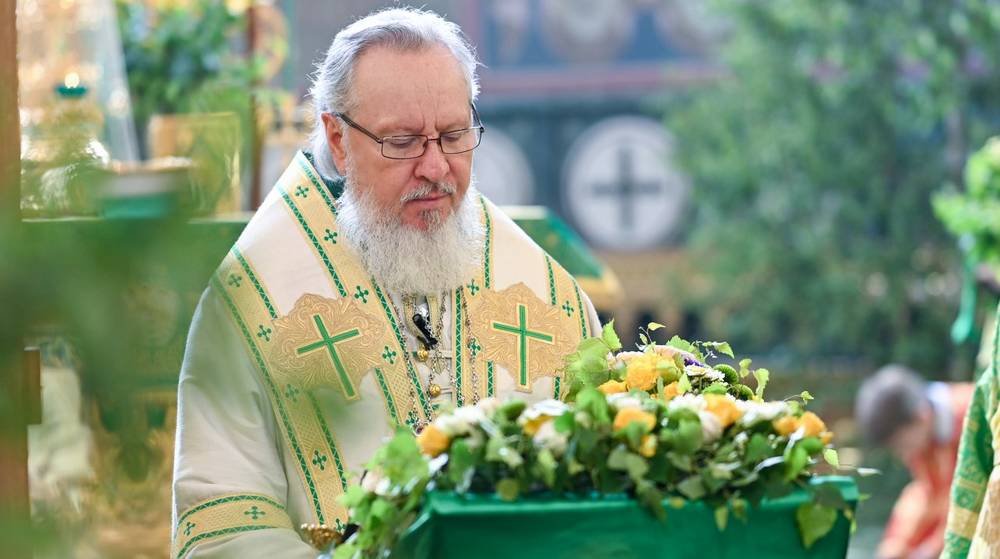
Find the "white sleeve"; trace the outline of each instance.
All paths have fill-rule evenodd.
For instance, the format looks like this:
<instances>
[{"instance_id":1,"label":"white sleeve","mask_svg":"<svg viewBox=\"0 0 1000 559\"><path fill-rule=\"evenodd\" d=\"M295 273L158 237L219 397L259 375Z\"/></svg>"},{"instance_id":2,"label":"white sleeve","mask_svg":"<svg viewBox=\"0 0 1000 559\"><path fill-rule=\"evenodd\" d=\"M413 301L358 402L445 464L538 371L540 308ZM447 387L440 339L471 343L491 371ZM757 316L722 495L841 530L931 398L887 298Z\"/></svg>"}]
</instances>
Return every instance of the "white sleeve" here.
<instances>
[{"instance_id":1,"label":"white sleeve","mask_svg":"<svg viewBox=\"0 0 1000 559\"><path fill-rule=\"evenodd\" d=\"M287 511L288 483L282 461L281 440L266 391L235 322L218 294L210 287L202 297L194 316L180 375L173 487L173 558L274 558L315 559L319 553L297 535Z\"/></svg>"}]
</instances>

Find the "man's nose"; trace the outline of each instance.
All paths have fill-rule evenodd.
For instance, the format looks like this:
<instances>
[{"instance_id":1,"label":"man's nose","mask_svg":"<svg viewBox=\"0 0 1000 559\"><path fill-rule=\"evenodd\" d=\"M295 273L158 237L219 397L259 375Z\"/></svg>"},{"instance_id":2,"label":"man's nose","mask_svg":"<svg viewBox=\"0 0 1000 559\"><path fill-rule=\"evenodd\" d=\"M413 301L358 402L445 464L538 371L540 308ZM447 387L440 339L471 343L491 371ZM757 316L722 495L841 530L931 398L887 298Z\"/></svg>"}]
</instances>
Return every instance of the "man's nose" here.
<instances>
[{"instance_id":1,"label":"man's nose","mask_svg":"<svg viewBox=\"0 0 1000 559\"><path fill-rule=\"evenodd\" d=\"M415 170L415 174L420 178L425 179L430 182L439 182L445 178L449 169L449 163L438 142L436 141L429 141L424 154L419 158Z\"/></svg>"}]
</instances>

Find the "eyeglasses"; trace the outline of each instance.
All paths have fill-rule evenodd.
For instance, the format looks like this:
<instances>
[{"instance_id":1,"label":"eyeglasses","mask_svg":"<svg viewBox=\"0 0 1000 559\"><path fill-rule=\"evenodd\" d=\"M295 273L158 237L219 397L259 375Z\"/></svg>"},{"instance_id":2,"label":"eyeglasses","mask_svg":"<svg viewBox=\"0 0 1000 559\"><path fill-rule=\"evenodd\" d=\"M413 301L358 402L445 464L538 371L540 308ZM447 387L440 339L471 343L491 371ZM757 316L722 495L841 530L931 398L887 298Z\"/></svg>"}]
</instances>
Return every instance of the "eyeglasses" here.
<instances>
[{"instance_id":1,"label":"eyeglasses","mask_svg":"<svg viewBox=\"0 0 1000 559\"><path fill-rule=\"evenodd\" d=\"M436 138L432 138L425 135L402 135L379 137L350 119L346 114L339 112L332 113L337 117L344 121L347 125L361 132L379 144L381 148L381 155L390 159L411 159L421 157L426 151L429 142L437 142L443 154L457 154L470 151L479 146L485 129L481 122L476 108L472 104L473 127L443 132Z\"/></svg>"}]
</instances>

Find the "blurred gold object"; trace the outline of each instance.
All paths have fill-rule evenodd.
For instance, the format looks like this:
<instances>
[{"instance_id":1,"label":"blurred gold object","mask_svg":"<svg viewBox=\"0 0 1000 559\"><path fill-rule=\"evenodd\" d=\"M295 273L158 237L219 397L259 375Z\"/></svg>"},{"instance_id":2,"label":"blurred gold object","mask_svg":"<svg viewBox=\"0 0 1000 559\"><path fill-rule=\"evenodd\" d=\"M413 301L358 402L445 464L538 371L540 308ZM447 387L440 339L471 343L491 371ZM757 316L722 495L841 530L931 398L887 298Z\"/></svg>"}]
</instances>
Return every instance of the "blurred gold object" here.
<instances>
[{"instance_id":1,"label":"blurred gold object","mask_svg":"<svg viewBox=\"0 0 1000 559\"><path fill-rule=\"evenodd\" d=\"M343 535L337 531L324 524L302 524L300 530L314 548L322 551L328 548L331 543L340 544L343 540Z\"/></svg>"},{"instance_id":2,"label":"blurred gold object","mask_svg":"<svg viewBox=\"0 0 1000 559\"><path fill-rule=\"evenodd\" d=\"M441 395L442 391L441 387L435 383L431 383L428 387L428 393L432 398L436 398Z\"/></svg>"},{"instance_id":3,"label":"blurred gold object","mask_svg":"<svg viewBox=\"0 0 1000 559\"><path fill-rule=\"evenodd\" d=\"M421 348L416 351L416 358L421 362L426 362L429 357L429 351L425 348Z\"/></svg>"},{"instance_id":4,"label":"blurred gold object","mask_svg":"<svg viewBox=\"0 0 1000 559\"><path fill-rule=\"evenodd\" d=\"M149 150L151 158L172 157L190 158L192 164L190 189L181 198L182 205L195 215L216 215L234 212L240 210L240 125L238 116L233 112L156 115L149 120L148 131Z\"/></svg>"}]
</instances>

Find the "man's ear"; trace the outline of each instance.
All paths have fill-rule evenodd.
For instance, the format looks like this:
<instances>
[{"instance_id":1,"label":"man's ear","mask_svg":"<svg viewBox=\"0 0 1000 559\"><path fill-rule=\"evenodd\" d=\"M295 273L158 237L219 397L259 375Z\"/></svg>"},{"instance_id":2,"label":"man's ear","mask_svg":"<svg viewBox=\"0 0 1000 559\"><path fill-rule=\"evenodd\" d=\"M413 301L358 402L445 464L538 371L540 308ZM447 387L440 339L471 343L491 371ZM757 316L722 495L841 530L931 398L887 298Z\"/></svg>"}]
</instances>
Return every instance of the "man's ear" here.
<instances>
[{"instance_id":1,"label":"man's ear","mask_svg":"<svg viewBox=\"0 0 1000 559\"><path fill-rule=\"evenodd\" d=\"M342 175L345 171L346 155L344 134L337 117L330 113L323 113L321 116L323 123L328 146L330 150L335 164L338 170Z\"/></svg>"}]
</instances>

